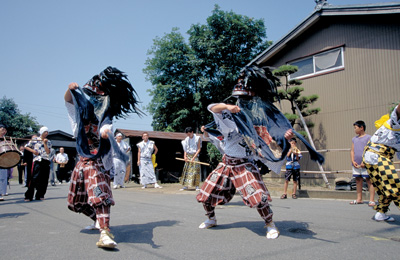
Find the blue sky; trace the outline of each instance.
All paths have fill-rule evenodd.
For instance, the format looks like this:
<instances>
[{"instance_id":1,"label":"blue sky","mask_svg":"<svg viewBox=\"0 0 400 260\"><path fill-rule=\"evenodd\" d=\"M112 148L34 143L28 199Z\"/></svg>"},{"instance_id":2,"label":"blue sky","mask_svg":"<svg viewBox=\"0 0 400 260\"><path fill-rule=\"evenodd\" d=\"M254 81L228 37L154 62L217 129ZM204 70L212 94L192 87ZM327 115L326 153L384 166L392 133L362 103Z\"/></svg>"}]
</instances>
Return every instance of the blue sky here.
<instances>
[{"instance_id":1,"label":"blue sky","mask_svg":"<svg viewBox=\"0 0 400 260\"><path fill-rule=\"evenodd\" d=\"M110 65L126 72L132 84L138 93L142 107L152 101L146 90L152 88L142 71L148 57L147 52L151 47L155 38L170 32L176 26L184 36L192 24L206 24L206 18L210 16L215 4L219 5L223 11L230 11L258 19L264 19L268 40L277 41L314 11L315 0L203 0L199 1L189 0L71 0L66 1L56 0L2 0L0 12L1 41L0 56L0 95L14 100L23 114L29 113L42 125L46 125L50 131L59 130L71 133L63 100L63 96L70 82L76 82L81 85L88 81L91 77ZM115 121L114 128L137 130L151 130L151 115L139 119L136 115L131 115L128 119ZM362 0L329 0L330 5L339 5L374 3L386 1Z\"/></svg>"}]
</instances>

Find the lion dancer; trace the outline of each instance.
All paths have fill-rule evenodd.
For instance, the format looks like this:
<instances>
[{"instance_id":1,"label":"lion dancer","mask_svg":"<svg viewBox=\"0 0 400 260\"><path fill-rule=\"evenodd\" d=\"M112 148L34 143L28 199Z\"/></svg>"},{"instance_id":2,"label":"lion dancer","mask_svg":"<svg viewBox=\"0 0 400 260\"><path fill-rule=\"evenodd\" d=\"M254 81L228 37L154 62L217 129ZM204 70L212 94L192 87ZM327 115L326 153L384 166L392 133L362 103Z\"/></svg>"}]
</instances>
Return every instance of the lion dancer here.
<instances>
[{"instance_id":1,"label":"lion dancer","mask_svg":"<svg viewBox=\"0 0 400 260\"><path fill-rule=\"evenodd\" d=\"M279 231L273 221L273 213L269 204L271 200L269 193L263 181L256 161L261 162L274 172L279 174L290 146L288 140L299 134L292 130L290 123L279 110L274 107L272 103L276 94L275 77L269 72L254 66L244 70L234 88L232 95L236 100L230 104L222 103L209 105L208 110L213 114L215 125L209 124L201 129L224 155L222 160L217 167L206 179L197 196L197 200L202 203L208 219L199 225L199 229L207 229L217 225L215 210L216 205L222 205L228 203L233 197L237 189L245 205L256 209L265 223L267 228L266 239L276 239L279 235ZM323 157L313 150L312 158L323 162ZM211 129L214 125L218 129Z\"/></svg>"},{"instance_id":2,"label":"lion dancer","mask_svg":"<svg viewBox=\"0 0 400 260\"><path fill-rule=\"evenodd\" d=\"M124 73L113 67L109 67L94 77L81 88L75 83L70 83L64 97L73 132L77 142L77 149L80 159L73 170L68 196L68 208L75 212L82 213L92 219L95 223L87 228L100 229L100 240L95 244L99 247L112 248L118 246L110 232L110 207L115 204L110 186L110 170L113 165L113 151L122 161L127 161L127 157L119 148L113 136L112 127L112 119L124 116L130 112L138 113L139 117L142 113L137 107L136 93Z\"/></svg>"},{"instance_id":3,"label":"lion dancer","mask_svg":"<svg viewBox=\"0 0 400 260\"><path fill-rule=\"evenodd\" d=\"M376 221L380 221L391 222L396 220L386 214L392 201L396 206L400 208L400 177L395 168L393 161L394 154L397 152L397 156L400 160L400 105L398 105L391 114L384 119L381 125L371 138L370 141L364 149L363 162L366 167L372 183L379 196L378 205L374 206L375 214L372 219ZM375 123L379 125L384 117Z\"/></svg>"}]
</instances>

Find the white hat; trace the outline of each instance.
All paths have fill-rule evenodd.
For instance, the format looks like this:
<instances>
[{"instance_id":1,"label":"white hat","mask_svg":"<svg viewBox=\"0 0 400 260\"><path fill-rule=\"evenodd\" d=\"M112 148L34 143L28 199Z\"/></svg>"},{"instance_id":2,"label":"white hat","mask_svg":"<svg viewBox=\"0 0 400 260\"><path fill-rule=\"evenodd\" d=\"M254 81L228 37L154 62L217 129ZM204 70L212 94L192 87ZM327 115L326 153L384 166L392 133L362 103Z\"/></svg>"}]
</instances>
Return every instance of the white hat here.
<instances>
[{"instance_id":1,"label":"white hat","mask_svg":"<svg viewBox=\"0 0 400 260\"><path fill-rule=\"evenodd\" d=\"M41 135L45 132L47 131L48 133L48 128L44 126L41 128L40 127L39 134Z\"/></svg>"},{"instance_id":2,"label":"white hat","mask_svg":"<svg viewBox=\"0 0 400 260\"><path fill-rule=\"evenodd\" d=\"M120 133L119 132L116 136L116 137L121 136L123 135Z\"/></svg>"}]
</instances>

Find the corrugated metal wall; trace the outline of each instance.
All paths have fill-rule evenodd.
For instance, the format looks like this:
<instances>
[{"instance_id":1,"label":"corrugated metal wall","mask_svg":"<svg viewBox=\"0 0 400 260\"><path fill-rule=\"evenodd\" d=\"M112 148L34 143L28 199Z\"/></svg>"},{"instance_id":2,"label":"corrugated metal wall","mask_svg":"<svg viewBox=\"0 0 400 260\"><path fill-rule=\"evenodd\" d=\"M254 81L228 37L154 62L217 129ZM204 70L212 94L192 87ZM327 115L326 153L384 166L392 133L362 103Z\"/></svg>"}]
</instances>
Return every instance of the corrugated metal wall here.
<instances>
[{"instance_id":1,"label":"corrugated metal wall","mask_svg":"<svg viewBox=\"0 0 400 260\"><path fill-rule=\"evenodd\" d=\"M371 135L375 132L374 121L387 112L391 104L400 102L400 15L386 15L384 16L369 16L333 17L325 18L306 33L292 42L278 55L266 63L266 65L278 67L294 59L318 52L325 49L344 44L344 70L314 77L303 80L304 95L316 94L320 96L314 107L321 107L321 113L311 117L316 126L311 130L317 149L335 149L351 147L351 140L354 135L353 123L358 120L365 120L367 127L366 132ZM350 152L332 152L326 154L326 162L324 166L325 170L351 170ZM317 170L316 164L303 160L302 169Z\"/></svg>"}]
</instances>

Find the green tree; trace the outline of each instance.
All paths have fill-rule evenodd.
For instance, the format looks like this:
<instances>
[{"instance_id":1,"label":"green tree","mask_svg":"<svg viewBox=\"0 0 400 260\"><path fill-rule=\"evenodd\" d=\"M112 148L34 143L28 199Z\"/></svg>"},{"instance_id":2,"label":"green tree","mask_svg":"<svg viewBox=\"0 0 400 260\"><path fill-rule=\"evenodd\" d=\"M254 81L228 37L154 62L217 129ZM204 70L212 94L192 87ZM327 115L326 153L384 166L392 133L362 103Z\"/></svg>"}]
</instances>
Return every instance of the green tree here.
<instances>
[{"instance_id":1,"label":"green tree","mask_svg":"<svg viewBox=\"0 0 400 260\"><path fill-rule=\"evenodd\" d=\"M400 101L396 102L398 103L392 102L390 107L389 110L389 116L391 114L396 107L396 106L400 104Z\"/></svg>"},{"instance_id":2,"label":"green tree","mask_svg":"<svg viewBox=\"0 0 400 260\"><path fill-rule=\"evenodd\" d=\"M268 47L271 43L264 40L266 36L264 21L233 13L223 11L216 5L211 16L207 18L207 23L203 25L199 24L192 25L188 32L190 43L186 43L184 37L179 33L177 28L173 28L171 33L166 34L161 38L157 37L153 42L153 46L147 53L152 57L147 59L144 71L153 87L149 92L153 99L146 108L153 117L152 125L154 130L161 131L183 131L187 126L198 127L212 120L211 114L207 111L206 107L209 103L222 101L230 95L237 76L242 68L256 56L259 52Z\"/></svg>"},{"instance_id":3,"label":"green tree","mask_svg":"<svg viewBox=\"0 0 400 260\"><path fill-rule=\"evenodd\" d=\"M161 38L157 37L154 41L153 46L147 53L154 56L146 61L146 67L144 71L148 79L154 87L149 92L153 98L147 109L153 117L152 125L154 130L159 131L176 131L182 124L185 128L193 122L189 119L190 113L194 105L196 89L197 83L192 79L196 77L197 72L196 67L196 60L189 46L184 40L183 36L179 33L177 28L173 28L172 32Z\"/></svg>"},{"instance_id":4,"label":"green tree","mask_svg":"<svg viewBox=\"0 0 400 260\"><path fill-rule=\"evenodd\" d=\"M30 114L22 114L18 108L17 104L11 99L9 99L4 96L4 97L0 99L0 122L7 126L7 136L15 137L18 138L23 137L37 133L40 127L38 123L34 117L30 116Z\"/></svg>"},{"instance_id":5,"label":"green tree","mask_svg":"<svg viewBox=\"0 0 400 260\"><path fill-rule=\"evenodd\" d=\"M215 169L219 163L220 162L222 161L222 155L219 151L212 143L208 142L207 145L207 151L210 167L213 169Z\"/></svg>"},{"instance_id":6,"label":"green tree","mask_svg":"<svg viewBox=\"0 0 400 260\"><path fill-rule=\"evenodd\" d=\"M280 77L284 77L285 81L281 86L283 89L278 89L278 95L281 100L286 100L290 102L291 108L292 113L285 113L286 118L291 122L292 126L296 124L302 126L302 124L298 122L299 117L296 111L296 104L304 118L316 114L320 113L320 108L309 108L309 106L313 104L319 98L318 95L302 96L301 97L301 93L305 90L301 87L302 81L294 79L289 81L290 74L297 72L298 68L297 66L289 65L283 65L273 71L273 75ZM310 121L305 122L309 128L313 127L315 125ZM308 134L304 131L297 131L304 136Z\"/></svg>"}]
</instances>

